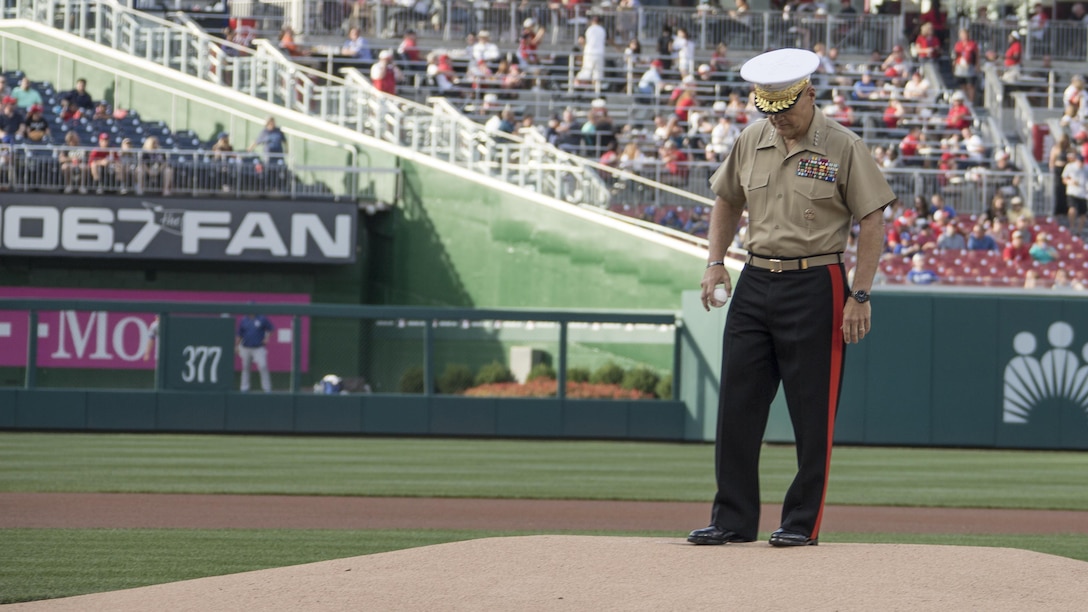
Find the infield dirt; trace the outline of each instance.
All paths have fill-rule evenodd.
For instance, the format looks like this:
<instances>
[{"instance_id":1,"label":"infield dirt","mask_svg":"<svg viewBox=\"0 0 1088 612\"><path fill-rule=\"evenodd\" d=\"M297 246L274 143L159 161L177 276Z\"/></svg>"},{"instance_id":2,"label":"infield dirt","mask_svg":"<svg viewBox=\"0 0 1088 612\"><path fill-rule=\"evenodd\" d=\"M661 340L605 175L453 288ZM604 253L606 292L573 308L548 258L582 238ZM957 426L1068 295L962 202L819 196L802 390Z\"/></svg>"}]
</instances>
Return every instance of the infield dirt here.
<instances>
[{"instance_id":1,"label":"infield dirt","mask_svg":"<svg viewBox=\"0 0 1088 612\"><path fill-rule=\"evenodd\" d=\"M987 611L1081 610L1088 599L1088 563L1024 550L945 546L834 544L833 532L982 533L1088 533L1088 512L852 507L838 506L828 507L821 546L778 550L763 542L715 547L695 547L678 538L653 538L555 535L480 539L324 562L9 606L10 610L142 612L148 610L196 611L487 610L836 610ZM706 523L707 503L260 496L0 493L0 528L196 528L429 529L677 531L678 536ZM774 529L778 507L765 506L762 530Z\"/></svg>"}]
</instances>

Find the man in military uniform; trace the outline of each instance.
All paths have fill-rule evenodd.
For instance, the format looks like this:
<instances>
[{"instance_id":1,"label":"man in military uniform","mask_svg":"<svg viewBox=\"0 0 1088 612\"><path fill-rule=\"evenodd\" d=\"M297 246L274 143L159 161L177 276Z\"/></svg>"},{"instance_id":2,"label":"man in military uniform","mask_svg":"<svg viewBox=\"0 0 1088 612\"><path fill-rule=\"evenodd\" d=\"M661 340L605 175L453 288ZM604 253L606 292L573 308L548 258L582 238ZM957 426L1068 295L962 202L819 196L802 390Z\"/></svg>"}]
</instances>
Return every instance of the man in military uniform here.
<instances>
[{"instance_id":1,"label":"man in military uniform","mask_svg":"<svg viewBox=\"0 0 1088 612\"><path fill-rule=\"evenodd\" d=\"M846 344L859 342L871 329L869 294L883 242L883 208L897 199L861 138L816 110L816 92L809 79L821 61L813 52L797 49L780 49L759 55L742 65L740 77L755 85L755 105L768 116L742 132L730 154L710 180L717 199L710 219L709 260L701 283L703 306L721 306L712 293L721 284L732 298L725 327L716 452L717 489L709 527L692 531L687 540L698 545L755 541L760 512L758 461L770 405L782 382L795 434L799 470L785 497L780 526L769 538L773 546L816 545L822 518ZM749 218L745 244L748 254L734 294L724 260L746 206ZM854 219L860 224L853 288L848 286L842 256Z\"/></svg>"}]
</instances>

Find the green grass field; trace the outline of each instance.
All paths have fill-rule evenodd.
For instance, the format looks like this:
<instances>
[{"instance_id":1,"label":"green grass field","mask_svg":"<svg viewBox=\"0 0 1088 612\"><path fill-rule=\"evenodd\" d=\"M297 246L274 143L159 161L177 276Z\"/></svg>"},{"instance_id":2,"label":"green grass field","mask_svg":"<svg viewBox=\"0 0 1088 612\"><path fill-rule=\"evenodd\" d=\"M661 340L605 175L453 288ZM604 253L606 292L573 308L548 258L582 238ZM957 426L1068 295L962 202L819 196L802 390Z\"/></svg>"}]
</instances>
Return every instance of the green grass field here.
<instances>
[{"instance_id":1,"label":"green grass field","mask_svg":"<svg viewBox=\"0 0 1088 612\"><path fill-rule=\"evenodd\" d=\"M0 435L0 492L120 492L463 497L709 501L713 493L713 446L700 444L494 440L4 433ZM84 530L0 529L0 603L50 598L310 562L510 533L457 531L197 530ZM837 447L828 502L834 504L1088 510L1088 492L1083 485L1088 459L1086 453ZM991 535L987 536L839 534L834 541L936 543L1024 548L1088 561L1088 536ZM771 446L763 451L762 474L765 502L778 503L794 471L793 447ZM676 537L676 533L636 534Z\"/></svg>"}]
</instances>

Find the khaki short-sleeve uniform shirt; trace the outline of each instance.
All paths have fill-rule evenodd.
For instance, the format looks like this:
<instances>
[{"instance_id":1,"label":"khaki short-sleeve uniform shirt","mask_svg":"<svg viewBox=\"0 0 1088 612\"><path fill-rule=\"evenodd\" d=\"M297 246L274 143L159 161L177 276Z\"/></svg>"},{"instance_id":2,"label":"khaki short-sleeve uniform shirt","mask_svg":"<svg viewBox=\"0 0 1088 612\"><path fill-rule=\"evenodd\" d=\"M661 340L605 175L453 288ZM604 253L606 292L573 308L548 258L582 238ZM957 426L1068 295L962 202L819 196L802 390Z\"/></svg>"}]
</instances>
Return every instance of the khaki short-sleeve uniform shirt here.
<instances>
[{"instance_id":1,"label":"khaki short-sleeve uniform shirt","mask_svg":"<svg viewBox=\"0 0 1088 612\"><path fill-rule=\"evenodd\" d=\"M712 191L730 204L746 203L749 218L744 247L750 252L764 257L795 258L844 251L853 218L860 219L895 200L895 196L870 152L859 136L816 111L807 133L791 153L787 153L784 141L767 120L758 121L741 133L730 155L710 179Z\"/></svg>"}]
</instances>

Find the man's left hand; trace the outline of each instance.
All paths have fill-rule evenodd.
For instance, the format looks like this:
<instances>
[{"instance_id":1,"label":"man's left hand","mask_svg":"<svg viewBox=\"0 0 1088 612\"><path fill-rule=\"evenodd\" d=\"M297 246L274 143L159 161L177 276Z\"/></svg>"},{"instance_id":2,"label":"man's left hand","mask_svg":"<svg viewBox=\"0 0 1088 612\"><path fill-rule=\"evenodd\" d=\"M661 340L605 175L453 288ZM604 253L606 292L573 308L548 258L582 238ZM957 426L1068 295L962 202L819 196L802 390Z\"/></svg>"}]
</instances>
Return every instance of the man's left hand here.
<instances>
[{"instance_id":1,"label":"man's left hand","mask_svg":"<svg viewBox=\"0 0 1088 612\"><path fill-rule=\"evenodd\" d=\"M843 324L842 328L844 341L848 344L857 344L867 335L871 328L871 306L870 302L860 303L848 297L843 312Z\"/></svg>"}]
</instances>

